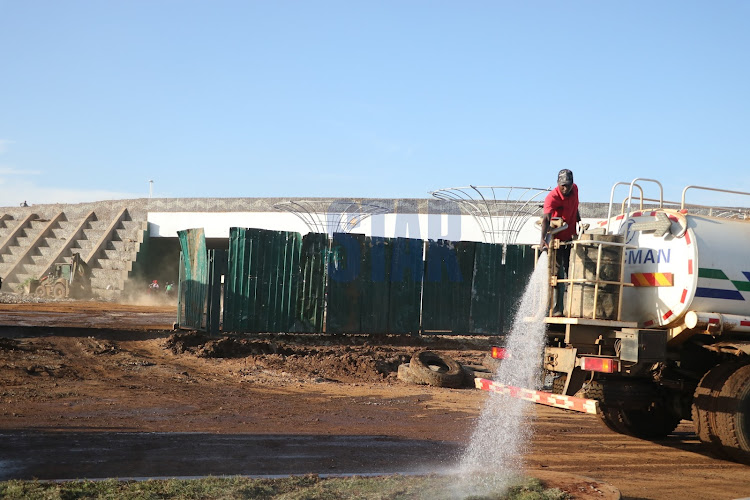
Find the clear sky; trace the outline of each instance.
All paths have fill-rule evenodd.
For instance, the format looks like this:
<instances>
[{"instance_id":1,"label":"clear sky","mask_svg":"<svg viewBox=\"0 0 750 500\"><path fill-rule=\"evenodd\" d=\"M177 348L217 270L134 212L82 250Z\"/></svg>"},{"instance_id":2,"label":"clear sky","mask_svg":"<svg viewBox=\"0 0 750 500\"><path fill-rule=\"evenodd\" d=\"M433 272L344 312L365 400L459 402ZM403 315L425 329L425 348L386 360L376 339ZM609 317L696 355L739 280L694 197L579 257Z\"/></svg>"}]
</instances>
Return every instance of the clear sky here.
<instances>
[{"instance_id":1,"label":"clear sky","mask_svg":"<svg viewBox=\"0 0 750 500\"><path fill-rule=\"evenodd\" d=\"M554 185L559 168L573 169L583 201L608 201L612 183L644 176L664 181L666 199L678 199L683 185L698 184L750 192L750 1L520 1L353 0L331 1L173 0L42 1L0 0L0 204L87 201L148 196L151 185L154 197L429 197L429 191L453 186L480 185L547 187Z\"/></svg>"}]
</instances>

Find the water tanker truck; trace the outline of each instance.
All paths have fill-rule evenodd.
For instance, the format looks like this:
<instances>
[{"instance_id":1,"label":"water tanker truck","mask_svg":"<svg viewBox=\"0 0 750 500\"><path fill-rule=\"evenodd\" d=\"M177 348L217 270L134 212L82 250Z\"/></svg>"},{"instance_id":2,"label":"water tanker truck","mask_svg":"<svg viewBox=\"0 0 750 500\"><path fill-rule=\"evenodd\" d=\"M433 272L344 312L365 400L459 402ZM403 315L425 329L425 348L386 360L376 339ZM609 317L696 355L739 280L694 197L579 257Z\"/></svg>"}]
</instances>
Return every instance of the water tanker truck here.
<instances>
[{"instance_id":1,"label":"water tanker truck","mask_svg":"<svg viewBox=\"0 0 750 500\"><path fill-rule=\"evenodd\" d=\"M660 439L673 432L682 419L691 420L701 441L716 456L750 464L750 209L708 207L686 204L686 196L705 189L738 198L749 193L693 186L683 189L681 203L664 202L662 185L654 179L636 179L629 183L618 183L612 188L608 217L591 225L591 229L570 243L552 242L548 261L554 266L554 253L563 244L572 245L568 278L559 281L550 269L550 296L560 281L566 283L565 312L561 318L547 314L547 340L542 362L552 392L506 386L489 380L476 379L477 386L553 406L598 414L608 429L645 439ZM630 187L618 213L613 212L616 188ZM658 197L644 198L644 186L658 192ZM493 348L493 357L502 357L503 349Z\"/></svg>"}]
</instances>

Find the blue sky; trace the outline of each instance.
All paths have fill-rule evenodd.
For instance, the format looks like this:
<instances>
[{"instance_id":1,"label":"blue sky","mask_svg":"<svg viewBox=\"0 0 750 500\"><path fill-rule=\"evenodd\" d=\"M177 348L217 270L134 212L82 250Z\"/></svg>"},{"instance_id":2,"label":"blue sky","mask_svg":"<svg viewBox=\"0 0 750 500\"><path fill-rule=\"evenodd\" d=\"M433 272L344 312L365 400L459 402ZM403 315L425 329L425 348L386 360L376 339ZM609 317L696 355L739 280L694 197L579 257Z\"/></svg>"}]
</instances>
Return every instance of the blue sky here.
<instances>
[{"instance_id":1,"label":"blue sky","mask_svg":"<svg viewBox=\"0 0 750 500\"><path fill-rule=\"evenodd\" d=\"M690 183L750 192L750 1L660 1L250 1L15 1L0 0L0 204L84 201L148 196L151 179L154 197L429 197L429 191L453 186L480 185L550 187L561 167L573 169L583 201L608 201L612 183L644 176L664 181L666 199L679 199L682 187Z\"/></svg>"}]
</instances>

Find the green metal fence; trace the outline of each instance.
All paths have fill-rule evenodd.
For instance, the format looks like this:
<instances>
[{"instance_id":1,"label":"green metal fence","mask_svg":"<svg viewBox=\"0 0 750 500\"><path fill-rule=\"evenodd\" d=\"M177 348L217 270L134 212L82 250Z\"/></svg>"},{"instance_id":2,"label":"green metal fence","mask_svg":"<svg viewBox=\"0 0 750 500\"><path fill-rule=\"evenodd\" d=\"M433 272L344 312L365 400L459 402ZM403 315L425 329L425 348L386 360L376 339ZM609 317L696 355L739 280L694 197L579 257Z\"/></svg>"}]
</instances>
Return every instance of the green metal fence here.
<instances>
[{"instance_id":1,"label":"green metal fence","mask_svg":"<svg viewBox=\"0 0 750 500\"><path fill-rule=\"evenodd\" d=\"M300 233L257 229L231 228L230 232L227 271L225 282L224 315L223 327L225 331L245 332L285 332L294 331L297 313L298 281L300 277L300 258L302 239Z\"/></svg>"},{"instance_id":2,"label":"green metal fence","mask_svg":"<svg viewBox=\"0 0 750 500\"><path fill-rule=\"evenodd\" d=\"M324 331L324 323L327 265L329 258L329 239L326 233L308 233L302 239L300 259L300 265L297 294L297 323L295 331L300 332L316 333Z\"/></svg>"},{"instance_id":3,"label":"green metal fence","mask_svg":"<svg viewBox=\"0 0 750 500\"><path fill-rule=\"evenodd\" d=\"M477 334L491 334L508 331L511 327L517 305L523 293L529 278L534 269L535 257L534 249L528 245L509 245L505 247L496 244L476 243L471 294L470 317L469 332Z\"/></svg>"},{"instance_id":4,"label":"green metal fence","mask_svg":"<svg viewBox=\"0 0 750 500\"><path fill-rule=\"evenodd\" d=\"M328 269L328 300L326 329L327 333L418 333L420 329L420 304L423 270L423 240L400 238L375 238L337 232L333 237L330 263Z\"/></svg>"},{"instance_id":5,"label":"green metal fence","mask_svg":"<svg viewBox=\"0 0 750 500\"><path fill-rule=\"evenodd\" d=\"M425 274L422 307L422 328L426 331L443 331L469 333L475 246L475 242L456 242L439 240L427 242L425 257Z\"/></svg>"},{"instance_id":6,"label":"green metal fence","mask_svg":"<svg viewBox=\"0 0 750 500\"><path fill-rule=\"evenodd\" d=\"M228 252L215 251L202 260L198 257L202 233L179 232L186 266L185 277L180 280L191 292L181 295L180 310L186 312L183 324L217 333L222 320L224 332L280 332L401 334L424 332L440 332L460 334L501 334L509 328L514 310L534 265L534 251L530 246L520 245L503 246L476 242L424 241L418 239L367 237L355 234L335 233L330 241L326 234L309 233L304 238L298 233L231 227ZM197 277L201 266L205 267L204 278ZM222 273L224 290L221 308L221 277Z\"/></svg>"},{"instance_id":7,"label":"green metal fence","mask_svg":"<svg viewBox=\"0 0 750 500\"><path fill-rule=\"evenodd\" d=\"M206 330L206 317L208 278L208 264L205 238L203 228L179 231L178 236L181 246L180 281L178 287L178 327Z\"/></svg>"}]
</instances>

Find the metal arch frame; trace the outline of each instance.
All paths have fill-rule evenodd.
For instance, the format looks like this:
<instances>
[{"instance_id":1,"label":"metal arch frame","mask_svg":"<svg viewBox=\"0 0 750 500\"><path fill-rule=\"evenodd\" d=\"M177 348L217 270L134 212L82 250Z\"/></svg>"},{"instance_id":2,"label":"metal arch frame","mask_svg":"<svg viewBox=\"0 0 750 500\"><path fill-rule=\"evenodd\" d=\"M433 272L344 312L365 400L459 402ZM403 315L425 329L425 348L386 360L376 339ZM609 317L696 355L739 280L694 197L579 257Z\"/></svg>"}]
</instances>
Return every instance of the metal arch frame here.
<instances>
[{"instance_id":1,"label":"metal arch frame","mask_svg":"<svg viewBox=\"0 0 750 500\"><path fill-rule=\"evenodd\" d=\"M505 186L470 186L445 188L430 192L433 197L444 200L459 203L472 216L479 226L486 243L514 244L521 229L529 219L541 211L541 207L530 208L532 203L539 200L539 196L549 192L552 188L540 188ZM498 195L501 190L506 190L505 199L498 199ZM513 190L523 190L521 194L512 199ZM500 240L496 242L496 234Z\"/></svg>"},{"instance_id":2,"label":"metal arch frame","mask_svg":"<svg viewBox=\"0 0 750 500\"><path fill-rule=\"evenodd\" d=\"M389 213L390 209L374 203L364 203L346 199L336 199L332 200L291 200L274 204L275 209L285 211L293 214L302 220L312 233L325 233L330 236L335 233L348 233L364 220L373 215ZM329 211L332 207L343 210ZM328 204L324 210L321 204Z\"/></svg>"}]
</instances>

